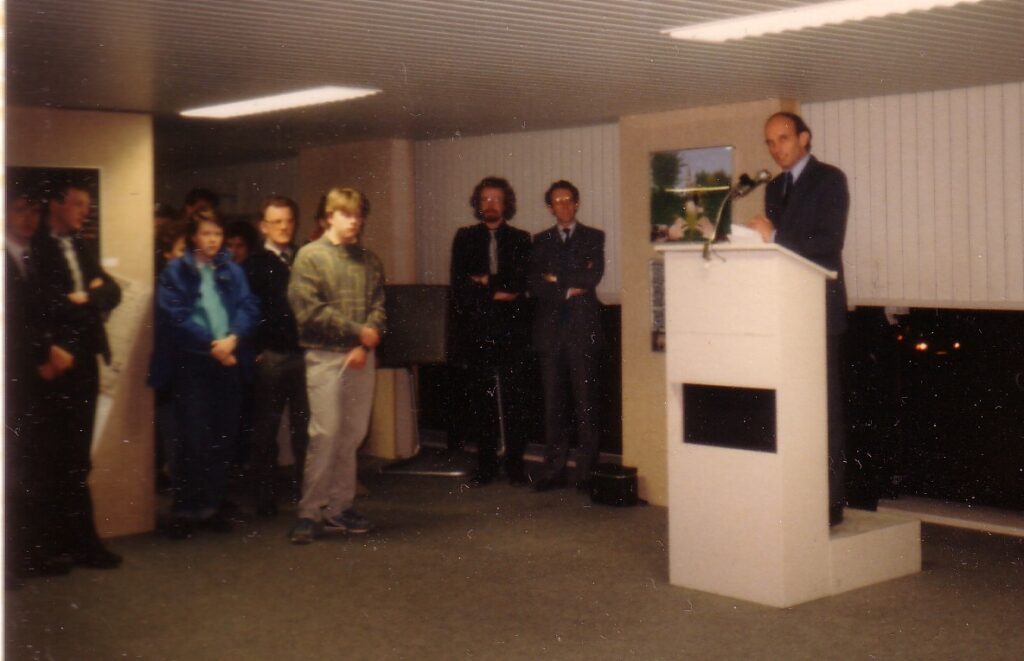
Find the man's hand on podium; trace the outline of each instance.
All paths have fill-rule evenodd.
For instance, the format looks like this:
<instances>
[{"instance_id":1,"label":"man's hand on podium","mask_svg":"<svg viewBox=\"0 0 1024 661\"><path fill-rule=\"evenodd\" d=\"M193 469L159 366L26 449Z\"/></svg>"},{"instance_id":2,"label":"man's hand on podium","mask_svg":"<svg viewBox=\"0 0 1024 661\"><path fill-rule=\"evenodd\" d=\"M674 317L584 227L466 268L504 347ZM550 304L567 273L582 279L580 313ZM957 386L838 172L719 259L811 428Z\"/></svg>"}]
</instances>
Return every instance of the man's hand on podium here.
<instances>
[{"instance_id":1,"label":"man's hand on podium","mask_svg":"<svg viewBox=\"0 0 1024 661\"><path fill-rule=\"evenodd\" d=\"M773 223L766 217L762 215L758 215L749 220L746 225L760 234L764 242L772 242L773 237L775 230Z\"/></svg>"}]
</instances>

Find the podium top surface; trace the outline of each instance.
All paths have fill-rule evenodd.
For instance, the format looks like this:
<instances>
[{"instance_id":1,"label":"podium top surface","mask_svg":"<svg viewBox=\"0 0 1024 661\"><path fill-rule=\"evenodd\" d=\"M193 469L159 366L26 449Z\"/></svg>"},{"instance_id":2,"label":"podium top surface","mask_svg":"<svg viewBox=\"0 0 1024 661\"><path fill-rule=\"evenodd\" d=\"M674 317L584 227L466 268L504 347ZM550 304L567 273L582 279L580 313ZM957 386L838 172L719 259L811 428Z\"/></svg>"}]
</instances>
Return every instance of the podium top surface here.
<instances>
[{"instance_id":1,"label":"podium top surface","mask_svg":"<svg viewBox=\"0 0 1024 661\"><path fill-rule=\"evenodd\" d=\"M712 258L714 260L714 253L724 254L728 253L733 254L759 252L775 252L785 256L820 274L829 279L835 279L839 276L836 271L829 270L807 259L784 247L774 243L742 244L716 243L711 246ZM655 251L663 253L704 253L705 243L686 242L684 243L670 243L655 245Z\"/></svg>"}]
</instances>

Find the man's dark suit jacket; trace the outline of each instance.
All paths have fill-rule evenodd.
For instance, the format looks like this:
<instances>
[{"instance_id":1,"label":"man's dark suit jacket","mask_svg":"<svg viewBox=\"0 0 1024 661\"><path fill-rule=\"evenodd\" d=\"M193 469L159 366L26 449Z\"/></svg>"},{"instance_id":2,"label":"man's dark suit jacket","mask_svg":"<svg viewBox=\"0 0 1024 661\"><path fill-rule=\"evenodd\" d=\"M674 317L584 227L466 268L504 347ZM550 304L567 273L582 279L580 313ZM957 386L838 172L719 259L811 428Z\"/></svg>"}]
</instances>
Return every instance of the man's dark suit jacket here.
<instances>
[{"instance_id":1,"label":"man's dark suit jacket","mask_svg":"<svg viewBox=\"0 0 1024 661\"><path fill-rule=\"evenodd\" d=\"M557 225L535 236L530 271L530 289L536 300L533 335L535 351L544 353L556 350L561 340L590 344L596 350L601 344L601 304L594 292L604 274L604 232L578 223L568 242L564 242ZM586 290L583 294L566 299L568 288L580 288ZM557 283L547 282L543 276L546 272L556 275Z\"/></svg>"},{"instance_id":2,"label":"man's dark suit jacket","mask_svg":"<svg viewBox=\"0 0 1024 661\"><path fill-rule=\"evenodd\" d=\"M6 317L5 324L5 373L7 386L6 393L9 402L15 397L19 403L29 397L37 378L37 368L48 360L48 348L44 342L44 331L39 311L40 298L34 264L24 276L9 251L5 250L6 279L5 292ZM13 414L9 403L8 415Z\"/></svg>"},{"instance_id":3,"label":"man's dark suit jacket","mask_svg":"<svg viewBox=\"0 0 1024 661\"><path fill-rule=\"evenodd\" d=\"M287 299L288 284L291 270L290 266L274 253L264 247L260 247L252 253L243 266L251 291L260 299L261 315L256 327L255 342L257 355L267 349L281 353L296 353L301 351L298 341L297 323ZM293 247L290 252L294 256L297 250Z\"/></svg>"},{"instance_id":4,"label":"man's dark suit jacket","mask_svg":"<svg viewBox=\"0 0 1024 661\"><path fill-rule=\"evenodd\" d=\"M827 333L833 335L845 332L846 326L847 302L841 253L844 243L849 205L849 193L846 178L842 171L811 156L789 195L788 204L784 206L782 200L785 175L779 175L768 183L765 195L765 211L776 230L775 242L824 267L838 272L838 278L826 282L826 313Z\"/></svg>"},{"instance_id":5,"label":"man's dark suit jacket","mask_svg":"<svg viewBox=\"0 0 1024 661\"><path fill-rule=\"evenodd\" d=\"M121 294L120 287L101 267L93 249L77 236L73 237L73 246L90 300L87 304L77 305L70 302L66 296L73 290L73 279L58 240L50 235L44 226L33 243L33 255L41 293L41 307L47 343L57 345L78 356L101 355L109 362L110 351L104 324L105 316L120 303ZM97 289L88 289L89 283L97 278L103 282Z\"/></svg>"},{"instance_id":6,"label":"man's dark suit jacket","mask_svg":"<svg viewBox=\"0 0 1024 661\"><path fill-rule=\"evenodd\" d=\"M529 328L528 307L522 296L526 291L531 248L529 233L504 223L497 230L498 272L490 277L488 286L477 284L470 277L489 273L489 252L490 232L483 222L458 229L453 242L450 275L452 303L450 360L456 365L492 365L518 362L529 345ZM521 294L517 300L508 302L494 301L492 296L498 291Z\"/></svg>"}]
</instances>

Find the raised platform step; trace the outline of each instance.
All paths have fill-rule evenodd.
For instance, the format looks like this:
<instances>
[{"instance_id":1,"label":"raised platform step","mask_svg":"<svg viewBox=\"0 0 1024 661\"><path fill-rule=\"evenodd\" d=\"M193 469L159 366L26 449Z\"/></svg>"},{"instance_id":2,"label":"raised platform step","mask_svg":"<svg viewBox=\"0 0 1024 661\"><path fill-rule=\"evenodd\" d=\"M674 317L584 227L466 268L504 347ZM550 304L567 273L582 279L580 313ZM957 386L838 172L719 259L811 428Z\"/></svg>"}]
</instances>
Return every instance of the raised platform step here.
<instances>
[{"instance_id":1,"label":"raised platform step","mask_svg":"<svg viewBox=\"0 0 1024 661\"><path fill-rule=\"evenodd\" d=\"M1024 511L1015 511L919 497L902 495L896 500L883 500L878 503L878 511L917 518L926 523L948 526L1019 537L1024 537Z\"/></svg>"},{"instance_id":2,"label":"raised platform step","mask_svg":"<svg viewBox=\"0 0 1024 661\"><path fill-rule=\"evenodd\" d=\"M830 588L833 595L885 581L921 572L920 520L889 513L871 512L847 508L842 523L830 530L829 548L830 556Z\"/></svg>"}]
</instances>

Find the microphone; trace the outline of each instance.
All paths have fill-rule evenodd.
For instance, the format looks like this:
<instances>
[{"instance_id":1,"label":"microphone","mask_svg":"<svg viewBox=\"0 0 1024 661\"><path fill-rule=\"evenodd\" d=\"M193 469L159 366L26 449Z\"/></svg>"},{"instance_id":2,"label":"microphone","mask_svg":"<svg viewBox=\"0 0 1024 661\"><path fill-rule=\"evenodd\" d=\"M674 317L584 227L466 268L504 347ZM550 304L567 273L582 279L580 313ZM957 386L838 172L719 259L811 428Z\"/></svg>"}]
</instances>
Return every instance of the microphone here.
<instances>
[{"instance_id":1,"label":"microphone","mask_svg":"<svg viewBox=\"0 0 1024 661\"><path fill-rule=\"evenodd\" d=\"M742 198L754 190L758 186L771 180L772 176L769 171L763 169L758 171L754 180L745 173L740 175L738 182L730 195L734 198Z\"/></svg>"},{"instance_id":2,"label":"microphone","mask_svg":"<svg viewBox=\"0 0 1024 661\"><path fill-rule=\"evenodd\" d=\"M734 199L741 198L748 194L758 186L771 180L772 176L769 171L763 169L758 171L754 180L745 173L740 175L737 185L731 189L723 200L713 225L712 235L706 239L703 252L704 259L709 261L711 256L711 244L718 240L718 228L726 205Z\"/></svg>"}]
</instances>

